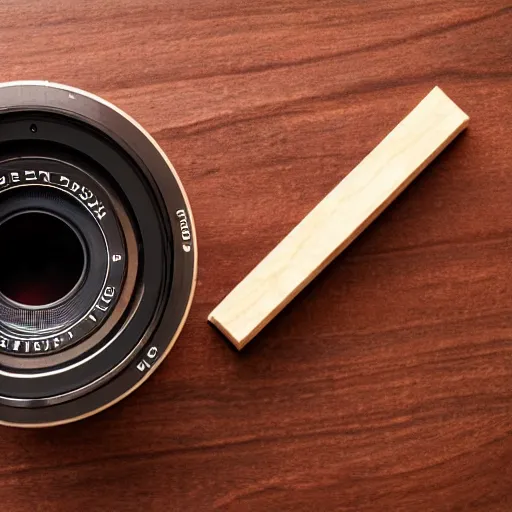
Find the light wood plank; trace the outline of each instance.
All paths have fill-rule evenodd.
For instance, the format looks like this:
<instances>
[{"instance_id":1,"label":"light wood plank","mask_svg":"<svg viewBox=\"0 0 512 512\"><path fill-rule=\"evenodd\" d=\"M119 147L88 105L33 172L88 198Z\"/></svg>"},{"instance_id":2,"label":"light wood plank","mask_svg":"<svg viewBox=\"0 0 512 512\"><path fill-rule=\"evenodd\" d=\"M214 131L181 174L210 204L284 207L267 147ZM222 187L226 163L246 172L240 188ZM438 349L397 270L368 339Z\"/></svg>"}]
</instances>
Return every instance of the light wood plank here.
<instances>
[{"instance_id":1,"label":"light wood plank","mask_svg":"<svg viewBox=\"0 0 512 512\"><path fill-rule=\"evenodd\" d=\"M212 312L207 319L215 326L240 350L371 223L468 124L469 118L439 87L435 87L400 124L350 173L251 271Z\"/></svg>"}]
</instances>

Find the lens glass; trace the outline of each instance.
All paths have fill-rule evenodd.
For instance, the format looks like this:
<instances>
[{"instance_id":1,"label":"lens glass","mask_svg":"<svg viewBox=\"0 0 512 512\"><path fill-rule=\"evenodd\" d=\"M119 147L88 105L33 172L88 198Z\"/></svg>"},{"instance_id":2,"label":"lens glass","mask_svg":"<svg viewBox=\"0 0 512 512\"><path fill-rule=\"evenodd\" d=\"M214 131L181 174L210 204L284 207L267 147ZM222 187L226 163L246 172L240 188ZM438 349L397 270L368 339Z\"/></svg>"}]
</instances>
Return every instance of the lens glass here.
<instances>
[{"instance_id":1,"label":"lens glass","mask_svg":"<svg viewBox=\"0 0 512 512\"><path fill-rule=\"evenodd\" d=\"M2 249L0 255L0 292L9 299L25 306L39 307L54 303L62 299L76 286L84 272L86 260L84 249L78 236L68 223L53 215L40 211L15 215L0 224L0 241Z\"/></svg>"}]
</instances>

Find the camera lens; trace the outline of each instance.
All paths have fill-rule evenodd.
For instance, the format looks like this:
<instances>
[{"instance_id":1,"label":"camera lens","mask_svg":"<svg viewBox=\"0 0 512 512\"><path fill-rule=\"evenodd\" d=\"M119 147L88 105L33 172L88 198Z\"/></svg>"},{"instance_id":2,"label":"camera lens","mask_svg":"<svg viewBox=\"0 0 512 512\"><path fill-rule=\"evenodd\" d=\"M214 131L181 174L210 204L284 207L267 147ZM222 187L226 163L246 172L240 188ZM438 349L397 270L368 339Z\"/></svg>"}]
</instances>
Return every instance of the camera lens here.
<instances>
[{"instance_id":1,"label":"camera lens","mask_svg":"<svg viewBox=\"0 0 512 512\"><path fill-rule=\"evenodd\" d=\"M146 380L171 349L187 316L195 285L197 262L193 221L186 194L173 167L151 136L126 114L101 98L74 88L46 82L14 82L0 85L0 423L27 427L56 425L87 417L119 401Z\"/></svg>"}]
</instances>

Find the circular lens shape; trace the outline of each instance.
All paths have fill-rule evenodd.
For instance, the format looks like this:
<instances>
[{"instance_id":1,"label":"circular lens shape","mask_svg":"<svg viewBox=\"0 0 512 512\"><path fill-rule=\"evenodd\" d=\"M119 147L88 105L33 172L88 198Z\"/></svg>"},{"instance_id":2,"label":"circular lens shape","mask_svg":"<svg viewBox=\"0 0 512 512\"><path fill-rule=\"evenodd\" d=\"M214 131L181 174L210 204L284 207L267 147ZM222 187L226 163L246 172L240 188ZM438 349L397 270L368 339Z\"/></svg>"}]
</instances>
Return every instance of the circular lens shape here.
<instances>
[{"instance_id":1,"label":"circular lens shape","mask_svg":"<svg viewBox=\"0 0 512 512\"><path fill-rule=\"evenodd\" d=\"M48 426L74 421L97 413L125 397L147 379L170 351L188 314L196 281L197 257L193 219L185 192L169 160L148 133L125 113L104 100L79 89L45 82L12 82L0 86L0 424L29 427Z\"/></svg>"},{"instance_id":2,"label":"circular lens shape","mask_svg":"<svg viewBox=\"0 0 512 512\"><path fill-rule=\"evenodd\" d=\"M64 221L45 212L27 212L9 218L0 225L0 237L3 249L0 253L0 268L10 270L0 273L0 293L9 299L25 306L42 306L59 301L72 291L79 282L85 270L85 251L78 234Z\"/></svg>"}]
</instances>

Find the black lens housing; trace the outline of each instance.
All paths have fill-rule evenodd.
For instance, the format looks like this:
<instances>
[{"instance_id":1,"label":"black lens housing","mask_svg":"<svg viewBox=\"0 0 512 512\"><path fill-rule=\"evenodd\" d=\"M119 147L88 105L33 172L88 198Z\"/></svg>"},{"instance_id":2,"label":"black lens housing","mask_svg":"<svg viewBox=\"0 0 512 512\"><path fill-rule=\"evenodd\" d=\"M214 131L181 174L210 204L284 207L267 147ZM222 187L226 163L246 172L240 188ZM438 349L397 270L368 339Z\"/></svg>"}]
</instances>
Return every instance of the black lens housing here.
<instances>
[{"instance_id":1,"label":"black lens housing","mask_svg":"<svg viewBox=\"0 0 512 512\"><path fill-rule=\"evenodd\" d=\"M0 423L18 426L49 426L77 420L98 412L118 401L135 389L153 372L173 346L189 311L196 281L197 257L193 220L188 201L177 174L163 152L147 132L122 111L100 98L75 88L44 82L14 82L0 85L0 224L14 215L37 212L56 216L75 230L84 247L86 264L83 278L72 292L53 304L34 306L15 303L0 292ZM0 256L0 273L9 271Z\"/></svg>"}]
</instances>

